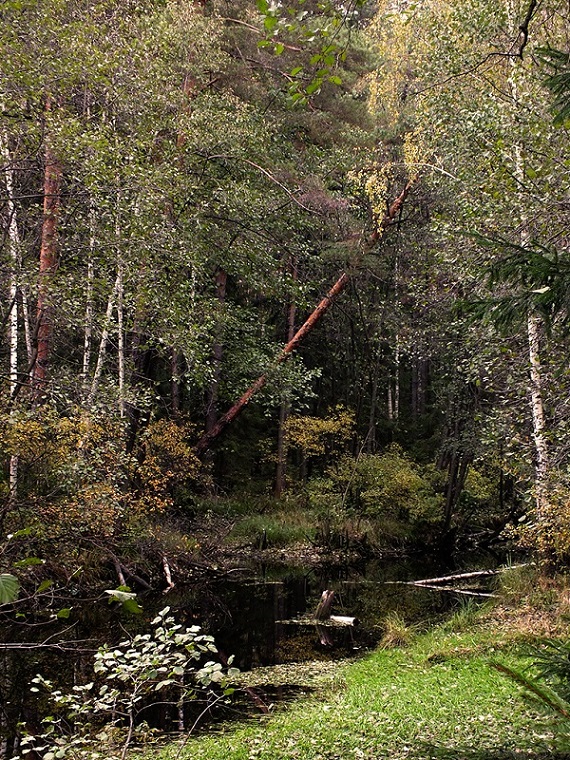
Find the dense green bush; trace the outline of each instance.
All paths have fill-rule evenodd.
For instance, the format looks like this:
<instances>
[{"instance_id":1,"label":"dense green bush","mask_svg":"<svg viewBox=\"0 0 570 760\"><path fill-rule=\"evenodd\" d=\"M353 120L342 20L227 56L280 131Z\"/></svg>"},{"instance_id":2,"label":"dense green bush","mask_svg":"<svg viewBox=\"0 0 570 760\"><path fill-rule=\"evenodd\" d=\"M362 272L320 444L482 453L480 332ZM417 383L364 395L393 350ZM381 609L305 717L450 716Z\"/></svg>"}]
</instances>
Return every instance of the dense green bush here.
<instances>
[{"instance_id":1,"label":"dense green bush","mask_svg":"<svg viewBox=\"0 0 570 760\"><path fill-rule=\"evenodd\" d=\"M358 520L372 520L380 524L383 532L391 537L405 537L420 527L436 525L442 518L443 498L440 488L440 474L434 467L416 465L398 445L393 444L381 455L362 455L358 458L345 456L328 468L324 477L312 480L308 486L310 505L324 517L331 514L339 516L354 517Z\"/></svg>"}]
</instances>

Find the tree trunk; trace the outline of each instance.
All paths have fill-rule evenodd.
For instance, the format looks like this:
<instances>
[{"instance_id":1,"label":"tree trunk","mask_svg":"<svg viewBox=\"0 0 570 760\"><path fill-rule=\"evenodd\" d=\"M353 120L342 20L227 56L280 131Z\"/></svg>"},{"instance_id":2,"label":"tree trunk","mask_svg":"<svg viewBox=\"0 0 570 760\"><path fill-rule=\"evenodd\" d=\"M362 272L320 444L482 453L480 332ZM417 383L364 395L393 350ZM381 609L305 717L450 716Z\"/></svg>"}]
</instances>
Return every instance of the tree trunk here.
<instances>
[{"instance_id":1,"label":"tree trunk","mask_svg":"<svg viewBox=\"0 0 570 760\"><path fill-rule=\"evenodd\" d=\"M401 392L400 377L401 354L400 347L399 338L397 335L395 357L394 380L395 385L394 392L394 420L398 421L400 412L400 390Z\"/></svg>"},{"instance_id":2,"label":"tree trunk","mask_svg":"<svg viewBox=\"0 0 570 760\"><path fill-rule=\"evenodd\" d=\"M306 335L310 333L327 311L334 300L348 285L351 277L343 272L337 281L298 331L282 350L275 362L275 367L286 361ZM249 402L256 392L263 388L267 381L269 375L265 372L251 385L237 402L221 417L213 428L200 439L196 447L197 454L201 455L209 448L212 443L241 412Z\"/></svg>"},{"instance_id":3,"label":"tree trunk","mask_svg":"<svg viewBox=\"0 0 570 760\"><path fill-rule=\"evenodd\" d=\"M104 323L99 348L96 366L95 368L87 401L88 406L91 406L95 400L103 368L107 344L109 337L111 319L120 284L120 273L118 273L114 285L113 290L108 299Z\"/></svg>"},{"instance_id":4,"label":"tree trunk","mask_svg":"<svg viewBox=\"0 0 570 760\"><path fill-rule=\"evenodd\" d=\"M118 352L118 377L119 399L119 414L122 419L125 415L125 381L126 377L125 360L125 344L124 321L124 271L122 259L119 258L117 280L117 324L118 340L117 344Z\"/></svg>"},{"instance_id":5,"label":"tree trunk","mask_svg":"<svg viewBox=\"0 0 570 760\"><path fill-rule=\"evenodd\" d=\"M286 402L282 402L280 406L277 446L277 463L275 476L274 493L274 497L278 499L280 498L285 487L285 482L287 462L287 448L285 438L285 428L290 409L290 404ZM287 309L287 340L288 344L294 338L295 331L296 305L292 300ZM296 267L292 266L293 275L296 279Z\"/></svg>"},{"instance_id":6,"label":"tree trunk","mask_svg":"<svg viewBox=\"0 0 570 760\"><path fill-rule=\"evenodd\" d=\"M451 528L452 520L462 492L464 488L472 457L471 455L454 447L450 460L448 470L448 477L446 488L442 533L444 537L448 534Z\"/></svg>"},{"instance_id":7,"label":"tree trunk","mask_svg":"<svg viewBox=\"0 0 570 760\"><path fill-rule=\"evenodd\" d=\"M367 438L367 449L368 453L374 453L376 450L376 409L378 385L378 374L376 373L372 381L372 385L370 401L370 410L369 414Z\"/></svg>"},{"instance_id":8,"label":"tree trunk","mask_svg":"<svg viewBox=\"0 0 570 760\"><path fill-rule=\"evenodd\" d=\"M33 392L35 404L45 399L53 331L53 306L51 302L52 280L57 267L57 232L60 208L62 176L62 167L50 144L49 135L46 141L43 196L44 197L39 270L39 281L37 307L37 335L35 364L33 372ZM47 98L45 108L47 116L51 110L52 98Z\"/></svg>"},{"instance_id":9,"label":"tree trunk","mask_svg":"<svg viewBox=\"0 0 570 760\"><path fill-rule=\"evenodd\" d=\"M0 135L0 142L2 157L6 164L5 169L5 183L7 198L8 228L7 233L7 240L9 253L10 267L8 334L9 354L9 374L10 396L14 393L18 380L18 277L20 261L19 247L20 243L14 200L14 182L13 173L10 167L11 159L9 152L7 141L4 135Z\"/></svg>"},{"instance_id":10,"label":"tree trunk","mask_svg":"<svg viewBox=\"0 0 570 760\"><path fill-rule=\"evenodd\" d=\"M0 144L2 156L6 164L5 169L5 182L7 198L8 225L7 238L9 251L10 267L8 335L9 353L9 380L10 398L14 397L18 386L18 350L19 346L18 335L18 285L21 260L19 248L20 244L14 199L14 179L12 169L10 168L11 158L6 137L0 134ZM17 455L11 455L9 463L9 494L8 502L11 506L17 498L18 476L18 459Z\"/></svg>"},{"instance_id":11,"label":"tree trunk","mask_svg":"<svg viewBox=\"0 0 570 760\"><path fill-rule=\"evenodd\" d=\"M418 412L418 396L419 362L416 350L415 348L411 361L411 387L410 391L411 415L414 424L417 420Z\"/></svg>"},{"instance_id":12,"label":"tree trunk","mask_svg":"<svg viewBox=\"0 0 570 760\"><path fill-rule=\"evenodd\" d=\"M83 390L87 390L88 379L90 367L93 332L94 308L94 260L93 260L95 245L95 209L93 203L91 203L89 213L89 224L90 228L89 245L89 257L87 265L86 298L84 325L84 339L82 369Z\"/></svg>"},{"instance_id":13,"label":"tree trunk","mask_svg":"<svg viewBox=\"0 0 570 760\"><path fill-rule=\"evenodd\" d=\"M212 349L213 375L207 392L206 405L206 434L210 433L215 427L218 421L219 414L218 409L218 401L222 362L223 358L223 347L219 334ZM227 274L222 268L218 268L215 279L216 297L220 308L223 308L226 299L227 279ZM220 326L217 326L217 332L220 333Z\"/></svg>"},{"instance_id":14,"label":"tree trunk","mask_svg":"<svg viewBox=\"0 0 570 760\"><path fill-rule=\"evenodd\" d=\"M528 345L529 357L529 392L534 446L535 492L535 499L538 519L542 518L548 505L547 483L549 470L549 453L547 435L547 429L543 401L543 386L540 356L540 347L542 328L542 321L539 315L530 311L527 318Z\"/></svg>"},{"instance_id":15,"label":"tree trunk","mask_svg":"<svg viewBox=\"0 0 570 760\"><path fill-rule=\"evenodd\" d=\"M542 318L530 307L527 316L528 357L529 367L529 402L533 433L534 455L534 495L538 521L543 517L548 506L549 449L547 439L547 429L543 401L543 382L540 355L540 346L542 330ZM524 249L530 241L529 222L522 188L526 187L524 144L518 140L513 147L514 175L517 181L517 207L520 223L520 244ZM509 58L511 68L509 76L510 93L514 104L518 105L520 84L524 75L520 59ZM523 32L522 28L517 25L517 9L511 0L507 0L507 14L511 28Z\"/></svg>"},{"instance_id":16,"label":"tree trunk","mask_svg":"<svg viewBox=\"0 0 570 760\"><path fill-rule=\"evenodd\" d=\"M177 418L179 416L181 409L181 386L180 379L181 363L179 351L173 348L171 356L171 413L173 418Z\"/></svg>"}]
</instances>

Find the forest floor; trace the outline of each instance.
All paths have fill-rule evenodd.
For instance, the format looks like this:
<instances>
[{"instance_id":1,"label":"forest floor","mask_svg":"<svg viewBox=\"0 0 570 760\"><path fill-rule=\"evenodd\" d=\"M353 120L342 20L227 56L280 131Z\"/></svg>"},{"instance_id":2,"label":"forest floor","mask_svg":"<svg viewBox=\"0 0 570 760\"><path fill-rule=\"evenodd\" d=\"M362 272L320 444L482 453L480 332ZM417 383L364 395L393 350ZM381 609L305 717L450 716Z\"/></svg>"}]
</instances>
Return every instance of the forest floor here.
<instances>
[{"instance_id":1,"label":"forest floor","mask_svg":"<svg viewBox=\"0 0 570 760\"><path fill-rule=\"evenodd\" d=\"M529 646L546 636L567 636L570 606L566 588L548 581L536 583L529 574L522 596L520 587L504 587L500 603L490 608L465 607L444 623L427 631L403 630L380 648L357 660L334 663L308 663L263 669L242 675L243 683L261 690L282 685L297 686L296 699L272 708L268 715L236 715L236 719L153 751L152 756L167 760L279 760L296 757L302 760L341 760L366 758L404 760L506 760L510 759L537 760L570 758L559 742L560 733L552 717L527 699L519 686L495 668L495 661L519 670L530 667ZM407 639L407 645L392 646Z\"/></svg>"}]
</instances>

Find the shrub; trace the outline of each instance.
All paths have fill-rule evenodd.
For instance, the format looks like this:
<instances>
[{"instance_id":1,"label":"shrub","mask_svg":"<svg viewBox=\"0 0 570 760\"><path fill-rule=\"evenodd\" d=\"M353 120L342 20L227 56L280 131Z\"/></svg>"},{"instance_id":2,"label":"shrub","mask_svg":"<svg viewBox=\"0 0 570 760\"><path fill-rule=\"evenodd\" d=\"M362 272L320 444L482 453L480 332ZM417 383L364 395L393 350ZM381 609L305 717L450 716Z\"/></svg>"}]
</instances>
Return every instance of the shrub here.
<instances>
[{"instance_id":1,"label":"shrub","mask_svg":"<svg viewBox=\"0 0 570 760\"><path fill-rule=\"evenodd\" d=\"M206 701L206 708L230 692L226 682L238 671L230 667L225 673L221 664L212 660L204 661L207 656L217 653L213 638L201 633L199 626L184 629L175 623L166 606L152 622L153 633L136 635L132 640L125 640L114 647L102 646L94 657L92 682L75 686L67 694L56 688L52 682L39 675L34 680L33 692L46 691L56 713L44 719L45 732L21 737L20 746L24 755L31 751L44 760L54 760L69 757L79 760L98 758L102 744L108 759L123 758L134 739L141 739L148 731L148 726L140 719L144 711L155 700L172 705L181 716L185 703L201 695ZM217 694L211 689L214 685L222 688Z\"/></svg>"},{"instance_id":2,"label":"shrub","mask_svg":"<svg viewBox=\"0 0 570 760\"><path fill-rule=\"evenodd\" d=\"M324 516L328 513L372 519L380 523L385 534L394 537L406 537L418 527L437 524L441 519L443 507L443 498L436 488L434 468L421 467L408 458L398 445L392 445L381 455L362 455L357 459L345 456L327 469L325 477L314 480L309 484L309 503Z\"/></svg>"}]
</instances>

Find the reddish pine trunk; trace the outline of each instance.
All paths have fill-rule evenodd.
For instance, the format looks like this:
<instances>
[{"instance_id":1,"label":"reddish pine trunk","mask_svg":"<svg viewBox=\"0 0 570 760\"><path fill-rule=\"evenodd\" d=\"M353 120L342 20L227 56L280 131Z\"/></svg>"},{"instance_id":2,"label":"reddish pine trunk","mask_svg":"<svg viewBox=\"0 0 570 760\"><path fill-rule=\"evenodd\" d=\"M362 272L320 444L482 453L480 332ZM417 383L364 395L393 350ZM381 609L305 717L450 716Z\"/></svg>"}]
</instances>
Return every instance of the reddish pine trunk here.
<instances>
[{"instance_id":1,"label":"reddish pine trunk","mask_svg":"<svg viewBox=\"0 0 570 760\"><path fill-rule=\"evenodd\" d=\"M33 376L33 391L36 402L41 401L45 395L53 332L53 306L51 302L52 279L58 265L57 254L57 232L61 197L62 169L60 162L48 142L45 151L43 218L39 266L39 282L37 308L37 343L36 358ZM51 100L46 101L46 112L51 111Z\"/></svg>"},{"instance_id":2,"label":"reddish pine trunk","mask_svg":"<svg viewBox=\"0 0 570 760\"><path fill-rule=\"evenodd\" d=\"M287 359L306 335L308 334L327 311L335 297L345 289L351 278L344 272L329 292L323 299L303 325L281 351L274 365L279 365ZM256 392L263 388L267 381L267 373L264 373L254 382L237 402L221 417L213 428L199 440L196 449L198 455L203 454L211 444L239 414L249 402Z\"/></svg>"}]
</instances>

